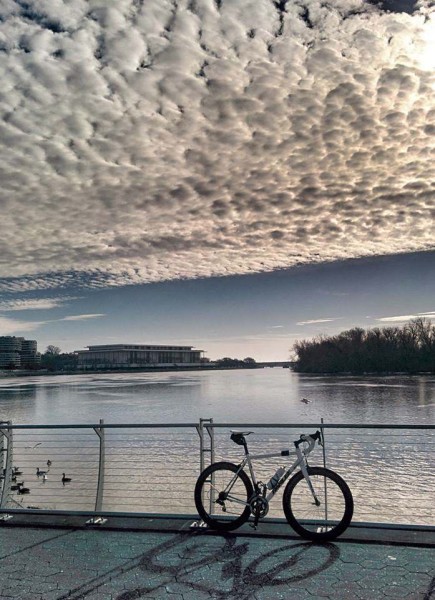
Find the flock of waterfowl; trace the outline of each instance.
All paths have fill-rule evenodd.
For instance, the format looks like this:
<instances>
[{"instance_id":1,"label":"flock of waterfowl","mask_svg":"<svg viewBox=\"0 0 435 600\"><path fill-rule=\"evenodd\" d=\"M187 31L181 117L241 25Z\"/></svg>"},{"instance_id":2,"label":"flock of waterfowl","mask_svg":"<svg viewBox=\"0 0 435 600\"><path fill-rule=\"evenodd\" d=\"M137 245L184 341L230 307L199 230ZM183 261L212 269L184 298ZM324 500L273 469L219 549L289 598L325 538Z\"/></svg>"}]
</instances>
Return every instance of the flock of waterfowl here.
<instances>
[{"instance_id":1,"label":"flock of waterfowl","mask_svg":"<svg viewBox=\"0 0 435 600\"><path fill-rule=\"evenodd\" d=\"M12 484L10 487L11 491L15 492L19 495L29 494L31 490L29 487L25 487L25 481L17 481L17 478L24 474L16 465L12 469L11 478ZM41 470L38 466L36 469L36 474L37 478L41 478L44 482L47 480L49 471L52 464L52 460L47 460L47 466L46 470ZM72 477L67 477L65 473L62 473L62 477L61 480L63 484L68 483L72 481ZM6 469L4 469L2 475L0 475L0 480L4 479L6 475Z\"/></svg>"}]
</instances>

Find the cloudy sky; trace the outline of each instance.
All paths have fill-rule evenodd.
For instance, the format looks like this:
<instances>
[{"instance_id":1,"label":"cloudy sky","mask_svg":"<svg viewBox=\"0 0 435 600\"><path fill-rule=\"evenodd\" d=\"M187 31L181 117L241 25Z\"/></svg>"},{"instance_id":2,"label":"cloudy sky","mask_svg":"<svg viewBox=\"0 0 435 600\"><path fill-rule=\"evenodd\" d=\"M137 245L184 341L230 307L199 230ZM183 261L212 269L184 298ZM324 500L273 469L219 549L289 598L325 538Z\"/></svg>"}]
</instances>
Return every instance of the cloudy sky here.
<instances>
[{"instance_id":1,"label":"cloudy sky","mask_svg":"<svg viewBox=\"0 0 435 600\"><path fill-rule=\"evenodd\" d=\"M383 3L343 0L0 0L0 230L0 334L24 335L71 350L101 342L184 343L207 349L209 356L252 355L260 359L286 359L293 340L362 323L369 326L402 320L418 314L435 315L433 286L435 183L435 3L430 1L390 0Z\"/></svg>"}]
</instances>

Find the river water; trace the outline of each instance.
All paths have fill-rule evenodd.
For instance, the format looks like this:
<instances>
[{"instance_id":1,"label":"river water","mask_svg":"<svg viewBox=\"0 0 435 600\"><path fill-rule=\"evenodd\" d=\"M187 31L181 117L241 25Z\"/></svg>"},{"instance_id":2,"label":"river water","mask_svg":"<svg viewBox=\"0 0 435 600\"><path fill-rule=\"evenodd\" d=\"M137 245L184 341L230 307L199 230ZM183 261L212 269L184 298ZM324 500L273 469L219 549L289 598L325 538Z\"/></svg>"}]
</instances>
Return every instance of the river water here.
<instances>
[{"instance_id":1,"label":"river water","mask_svg":"<svg viewBox=\"0 0 435 600\"><path fill-rule=\"evenodd\" d=\"M50 424L95 423L101 418L110 423L135 423L196 422L200 418L212 417L218 422L306 422L318 422L321 417L332 423L364 423L435 424L435 376L352 377L304 376L282 368L266 369L89 375L44 376L23 378L9 377L0 379L0 420L10 420L15 424ZM309 400L308 404L301 402L303 398Z\"/></svg>"},{"instance_id":2,"label":"river water","mask_svg":"<svg viewBox=\"0 0 435 600\"><path fill-rule=\"evenodd\" d=\"M25 377L0 378L0 420L11 421L15 425L97 424L101 418L107 424L133 424L197 423L200 418L213 418L215 423L317 424L322 417L326 424L372 424L435 425L435 376L352 377L304 376L282 368L267 369ZM326 429L326 464L341 474L350 485L355 499L355 520L430 524L435 525L434 497L435 431ZM199 470L199 437L194 427L173 429L145 428L106 429L105 458L104 510L133 512L195 512L191 493ZM31 491L28 496L10 495L11 505L88 510L94 507L99 460L99 440L93 428L64 430L19 429L14 431L14 463L19 466ZM260 453L283 449L302 432L298 425L291 430L259 429L249 438L251 451ZM241 449L228 442L229 428L215 429L215 459L239 460ZM259 461L258 468L264 471L265 482L277 466L275 461ZM36 476L36 467L44 468L48 459L53 463L45 481ZM310 463L322 464L322 450L318 449ZM65 470L72 481L63 486L60 479ZM276 498L276 508L269 514L283 516Z\"/></svg>"}]
</instances>

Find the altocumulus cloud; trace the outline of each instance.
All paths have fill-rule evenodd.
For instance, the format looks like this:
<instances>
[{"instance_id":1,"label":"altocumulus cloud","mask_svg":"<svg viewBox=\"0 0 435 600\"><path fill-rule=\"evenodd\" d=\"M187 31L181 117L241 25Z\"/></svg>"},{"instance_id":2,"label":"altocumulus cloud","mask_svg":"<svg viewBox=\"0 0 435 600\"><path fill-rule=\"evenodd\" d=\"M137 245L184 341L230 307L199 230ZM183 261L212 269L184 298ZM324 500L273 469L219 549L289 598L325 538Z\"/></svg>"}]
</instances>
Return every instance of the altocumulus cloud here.
<instances>
[{"instance_id":1,"label":"altocumulus cloud","mask_svg":"<svg viewBox=\"0 0 435 600\"><path fill-rule=\"evenodd\" d=\"M0 7L0 168L2 209L0 251L2 289L13 292L78 284L92 287L269 270L301 263L433 248L435 181L435 15L430 3L418 2L407 12L390 12L358 0L170 0L33 0L5 0Z\"/></svg>"}]
</instances>

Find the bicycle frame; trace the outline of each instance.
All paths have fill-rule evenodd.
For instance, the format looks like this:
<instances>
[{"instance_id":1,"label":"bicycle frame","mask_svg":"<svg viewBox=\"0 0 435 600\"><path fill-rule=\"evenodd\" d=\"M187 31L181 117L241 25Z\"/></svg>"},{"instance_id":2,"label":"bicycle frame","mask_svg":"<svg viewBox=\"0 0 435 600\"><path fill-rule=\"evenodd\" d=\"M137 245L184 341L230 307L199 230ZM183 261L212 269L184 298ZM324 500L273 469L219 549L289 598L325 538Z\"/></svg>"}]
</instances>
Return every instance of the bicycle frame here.
<instances>
[{"instance_id":1,"label":"bicycle frame","mask_svg":"<svg viewBox=\"0 0 435 600\"><path fill-rule=\"evenodd\" d=\"M265 497L268 503L271 500L290 476L299 466L309 487L315 501L317 498L306 468L306 458L310 452L314 449L315 444L315 440L307 440L308 448L301 450L297 445L295 451L285 450L278 452L270 453L266 454L252 455L245 448L245 457L238 467L237 471L225 490L226 492L230 491L239 473L248 464L251 479L254 485L254 490L258 491L258 483L252 461L271 458L280 457L297 456L297 458L286 471L275 486ZM238 503L243 503L239 500L233 497L232 500Z\"/></svg>"}]
</instances>

